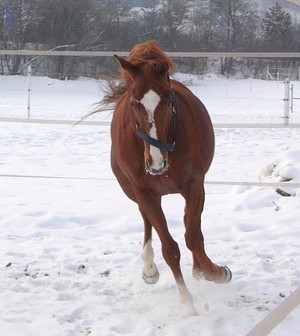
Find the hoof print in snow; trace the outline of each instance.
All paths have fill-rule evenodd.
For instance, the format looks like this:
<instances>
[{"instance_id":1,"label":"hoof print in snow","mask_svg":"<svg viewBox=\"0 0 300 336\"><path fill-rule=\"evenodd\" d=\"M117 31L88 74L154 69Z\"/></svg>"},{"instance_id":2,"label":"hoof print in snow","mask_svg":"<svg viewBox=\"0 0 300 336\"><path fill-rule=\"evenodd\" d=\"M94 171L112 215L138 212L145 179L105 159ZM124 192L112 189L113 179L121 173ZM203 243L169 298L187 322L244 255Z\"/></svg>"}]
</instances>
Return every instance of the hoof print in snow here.
<instances>
[{"instance_id":1,"label":"hoof print in snow","mask_svg":"<svg viewBox=\"0 0 300 336\"><path fill-rule=\"evenodd\" d=\"M110 275L110 271L108 270L105 271L100 274L102 278L103 277L108 277Z\"/></svg>"},{"instance_id":2,"label":"hoof print in snow","mask_svg":"<svg viewBox=\"0 0 300 336\"><path fill-rule=\"evenodd\" d=\"M79 265L77 269L77 273L81 273L79 274L84 273L86 272L86 266L82 264L80 265Z\"/></svg>"}]
</instances>

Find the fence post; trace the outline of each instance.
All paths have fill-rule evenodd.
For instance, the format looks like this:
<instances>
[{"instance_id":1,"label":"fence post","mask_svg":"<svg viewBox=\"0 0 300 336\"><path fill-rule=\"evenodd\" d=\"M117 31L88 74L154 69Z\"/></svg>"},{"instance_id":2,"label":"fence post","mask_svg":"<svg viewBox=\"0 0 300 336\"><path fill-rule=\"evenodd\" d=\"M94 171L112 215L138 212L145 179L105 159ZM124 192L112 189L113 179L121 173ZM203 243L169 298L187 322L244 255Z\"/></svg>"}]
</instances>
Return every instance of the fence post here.
<instances>
[{"instance_id":1,"label":"fence post","mask_svg":"<svg viewBox=\"0 0 300 336\"><path fill-rule=\"evenodd\" d=\"M267 80L269 80L269 79L274 81L274 78L271 72L273 70L271 69L270 68L268 64L267 67Z\"/></svg>"},{"instance_id":2,"label":"fence post","mask_svg":"<svg viewBox=\"0 0 300 336\"><path fill-rule=\"evenodd\" d=\"M31 105L30 107L31 91L31 75L32 71L31 66L30 64L28 67L28 78L27 95L27 117L29 120L31 116L30 115L30 109Z\"/></svg>"},{"instance_id":3,"label":"fence post","mask_svg":"<svg viewBox=\"0 0 300 336\"><path fill-rule=\"evenodd\" d=\"M291 100L290 109L291 113L293 113L294 107L294 84L291 84Z\"/></svg>"},{"instance_id":4,"label":"fence post","mask_svg":"<svg viewBox=\"0 0 300 336\"><path fill-rule=\"evenodd\" d=\"M289 123L289 117L290 99L290 83L289 79L286 79L284 82L285 89L284 98L284 124L286 127Z\"/></svg>"}]
</instances>

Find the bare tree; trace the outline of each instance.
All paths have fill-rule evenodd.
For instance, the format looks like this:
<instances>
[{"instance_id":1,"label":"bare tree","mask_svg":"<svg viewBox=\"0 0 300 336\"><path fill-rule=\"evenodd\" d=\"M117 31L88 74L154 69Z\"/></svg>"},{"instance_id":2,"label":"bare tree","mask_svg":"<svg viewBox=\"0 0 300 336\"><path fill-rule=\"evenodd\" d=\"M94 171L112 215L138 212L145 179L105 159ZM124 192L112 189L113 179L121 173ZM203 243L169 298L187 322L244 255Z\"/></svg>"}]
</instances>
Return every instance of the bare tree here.
<instances>
[{"instance_id":1,"label":"bare tree","mask_svg":"<svg viewBox=\"0 0 300 336\"><path fill-rule=\"evenodd\" d=\"M212 0L211 4L213 32L213 39L212 43L216 49L226 51L232 51L245 50L249 51L253 50L255 38L255 33L257 25L257 16L252 4L249 0ZM223 58L221 66L221 73L223 74L230 73L233 67L233 58Z\"/></svg>"},{"instance_id":2,"label":"bare tree","mask_svg":"<svg viewBox=\"0 0 300 336\"><path fill-rule=\"evenodd\" d=\"M149 0L145 2L146 6L143 10L144 14L143 21L140 26L141 28L141 32L139 36L139 40L141 40L149 38L155 39L159 39L162 27L161 16L160 10L161 8L159 5L159 0Z\"/></svg>"},{"instance_id":3,"label":"bare tree","mask_svg":"<svg viewBox=\"0 0 300 336\"><path fill-rule=\"evenodd\" d=\"M26 42L26 37L28 26L32 20L36 19L35 14L35 10L37 6L37 0L29 0L25 2L24 0L12 0L0 6L1 11L2 23L3 30L1 31L2 45L4 49L24 49ZM18 74L20 65L23 56L17 55L15 56L2 58L2 65L5 61L5 66L10 74Z\"/></svg>"},{"instance_id":4,"label":"bare tree","mask_svg":"<svg viewBox=\"0 0 300 336\"><path fill-rule=\"evenodd\" d=\"M178 37L182 34L180 29L183 24L188 17L188 6L189 0L161 0L160 2L161 10L160 8L161 22L161 28L165 43L166 47L173 49L179 50L180 48L178 45Z\"/></svg>"}]
</instances>

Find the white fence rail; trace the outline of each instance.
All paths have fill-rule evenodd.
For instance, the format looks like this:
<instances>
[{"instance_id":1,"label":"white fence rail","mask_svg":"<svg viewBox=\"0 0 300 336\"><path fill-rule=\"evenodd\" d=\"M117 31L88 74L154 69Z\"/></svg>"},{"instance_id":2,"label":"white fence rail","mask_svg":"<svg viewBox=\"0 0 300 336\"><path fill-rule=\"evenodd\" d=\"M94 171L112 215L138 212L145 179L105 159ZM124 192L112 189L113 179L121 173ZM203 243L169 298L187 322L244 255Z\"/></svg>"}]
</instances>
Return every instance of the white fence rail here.
<instances>
[{"instance_id":1,"label":"white fence rail","mask_svg":"<svg viewBox=\"0 0 300 336\"><path fill-rule=\"evenodd\" d=\"M268 315L250 332L245 336L265 336L269 335L271 331L285 319L300 303L300 286L291 294L275 309Z\"/></svg>"},{"instance_id":2,"label":"white fence rail","mask_svg":"<svg viewBox=\"0 0 300 336\"><path fill-rule=\"evenodd\" d=\"M50 119L23 118L18 118L0 117L0 122L12 122L21 123L44 124L50 124L78 126L82 125L83 126L110 126L111 122L109 121L85 120L81 121L75 120ZM287 124L287 125L283 124L261 123L252 124L230 123L213 123L214 128L230 128L253 129L287 129L300 128L300 123Z\"/></svg>"},{"instance_id":3,"label":"white fence rail","mask_svg":"<svg viewBox=\"0 0 300 336\"><path fill-rule=\"evenodd\" d=\"M287 79L284 82L283 103L283 115L282 119L284 124L267 123L242 124L234 123L214 123L214 126L218 128L279 128L288 126L292 128L298 128L300 125L296 123L297 124L290 124L290 112L293 111L294 104L293 103L294 99L298 99L293 96L294 88L293 84ZM31 66L28 67L27 96L27 116L28 122L37 123L43 122L43 120L31 118L31 105L32 85ZM45 120L44 123L50 123L75 124L77 121L63 120ZM93 125L107 125L107 122L87 121L83 121L79 124L88 125L86 124ZM0 118L3 121L13 121L5 118ZM23 119L20 119L19 122L27 122Z\"/></svg>"},{"instance_id":4,"label":"white fence rail","mask_svg":"<svg viewBox=\"0 0 300 336\"><path fill-rule=\"evenodd\" d=\"M203 51L201 52L166 52L171 57L189 57L193 58L210 57L224 57L247 58L300 58L300 52L217 52ZM129 52L127 51L67 51L51 50L47 51L35 50L0 50L0 55L12 55L35 56L60 56L91 57L108 57L117 54L124 57L128 56Z\"/></svg>"},{"instance_id":5,"label":"white fence rail","mask_svg":"<svg viewBox=\"0 0 300 336\"><path fill-rule=\"evenodd\" d=\"M300 104L296 104L299 100L300 102L300 86L299 84L295 85L296 84L291 84L290 95L291 95L290 98L291 102L290 107L290 111L292 115L295 111L295 107L298 108L299 108Z\"/></svg>"},{"instance_id":6,"label":"white fence rail","mask_svg":"<svg viewBox=\"0 0 300 336\"><path fill-rule=\"evenodd\" d=\"M276 188L274 187L281 188L279 187L286 188L300 188L300 183L292 182L258 182L236 181L205 181L205 185L209 185L216 186L214 185L224 186L235 186L258 187L267 187ZM0 174L0 178L11 178L34 179L50 179L82 181L82 180L87 181L109 181L107 180L116 181L112 178L108 179L107 178L87 177L82 177L60 176L38 175L12 174Z\"/></svg>"},{"instance_id":7,"label":"white fence rail","mask_svg":"<svg viewBox=\"0 0 300 336\"><path fill-rule=\"evenodd\" d=\"M269 80L278 81L282 80L282 81L288 78L292 80L300 80L300 67L296 68L291 68L273 67L267 66L267 79Z\"/></svg>"},{"instance_id":8,"label":"white fence rail","mask_svg":"<svg viewBox=\"0 0 300 336\"><path fill-rule=\"evenodd\" d=\"M206 51L202 52L166 52L169 56L177 58L185 57L190 58L197 58L210 57L219 58L223 57L246 58L294 58L292 59L300 58L300 52L213 52ZM64 56L87 57L110 57L116 54L126 57L129 52L125 51L73 51L51 50L0 50L0 55L13 55L34 56L33 60L40 57L47 56ZM293 98L293 92L290 81L286 80L285 82L284 95L283 99L284 103L282 121L283 119L283 126L286 126L290 124L290 113L293 109L294 105L294 100L298 98ZM27 118L34 118L31 112L32 96L32 82L30 60L28 63L28 76L27 99ZM232 127L258 128L256 127L265 128L273 128L282 127L277 125L277 123L269 126L265 124L260 125L256 123L243 126L243 125L231 123L230 124L218 123L215 127ZM299 127L299 124L294 124L289 127ZM53 123L57 123L54 120Z\"/></svg>"}]
</instances>

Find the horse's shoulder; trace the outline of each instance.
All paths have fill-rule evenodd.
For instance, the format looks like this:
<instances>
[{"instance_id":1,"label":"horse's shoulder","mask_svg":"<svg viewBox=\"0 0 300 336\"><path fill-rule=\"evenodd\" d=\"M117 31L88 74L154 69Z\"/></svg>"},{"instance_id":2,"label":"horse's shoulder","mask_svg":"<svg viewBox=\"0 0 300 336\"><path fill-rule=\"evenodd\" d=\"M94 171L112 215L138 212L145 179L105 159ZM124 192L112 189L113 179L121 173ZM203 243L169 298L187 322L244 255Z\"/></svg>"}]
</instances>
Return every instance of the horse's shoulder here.
<instances>
[{"instance_id":1,"label":"horse's shoulder","mask_svg":"<svg viewBox=\"0 0 300 336\"><path fill-rule=\"evenodd\" d=\"M190 89L180 82L176 81L172 81L172 85L175 99L176 103L179 108L180 115L188 116L190 121L193 125L197 125L202 124L206 121L210 124L209 117L208 112L206 108L202 102Z\"/></svg>"},{"instance_id":2,"label":"horse's shoulder","mask_svg":"<svg viewBox=\"0 0 300 336\"><path fill-rule=\"evenodd\" d=\"M198 97L185 85L182 83L175 80L172 80L172 87L176 100L176 98L183 101L184 102L195 107L197 107L199 104L202 105L202 103Z\"/></svg>"},{"instance_id":3,"label":"horse's shoulder","mask_svg":"<svg viewBox=\"0 0 300 336\"><path fill-rule=\"evenodd\" d=\"M172 80L172 87L175 94L177 94L176 93L180 95L187 96L189 100L190 98L191 100L191 96L195 96L193 93L187 86L180 82L175 80Z\"/></svg>"},{"instance_id":4,"label":"horse's shoulder","mask_svg":"<svg viewBox=\"0 0 300 336\"><path fill-rule=\"evenodd\" d=\"M191 92L186 85L174 79L172 79L171 82L173 88L177 89L181 89L186 90Z\"/></svg>"}]
</instances>

